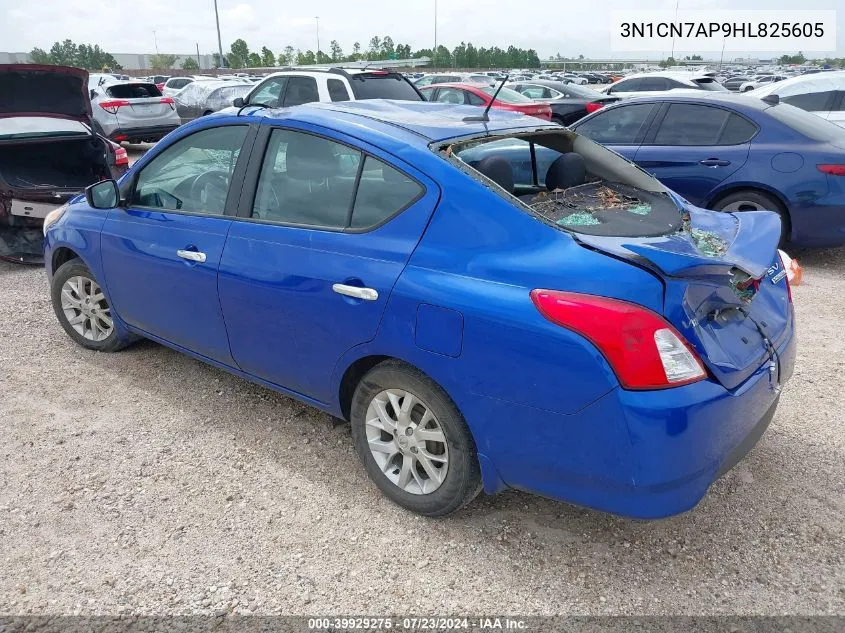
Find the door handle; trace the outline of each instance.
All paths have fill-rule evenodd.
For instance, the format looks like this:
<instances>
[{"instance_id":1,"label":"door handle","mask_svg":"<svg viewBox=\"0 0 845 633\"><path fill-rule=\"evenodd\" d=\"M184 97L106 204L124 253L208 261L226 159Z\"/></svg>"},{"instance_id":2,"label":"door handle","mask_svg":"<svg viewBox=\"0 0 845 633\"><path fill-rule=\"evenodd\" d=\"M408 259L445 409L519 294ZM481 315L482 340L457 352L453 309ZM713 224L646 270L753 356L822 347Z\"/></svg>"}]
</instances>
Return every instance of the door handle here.
<instances>
[{"instance_id":1,"label":"door handle","mask_svg":"<svg viewBox=\"0 0 845 633\"><path fill-rule=\"evenodd\" d=\"M709 158L698 162L703 166L712 167L726 166L730 165L730 161L726 160L719 159L713 158Z\"/></svg>"},{"instance_id":2,"label":"door handle","mask_svg":"<svg viewBox=\"0 0 845 633\"><path fill-rule=\"evenodd\" d=\"M177 250L177 256L184 259L200 263L204 263L207 259L206 254L201 252L190 250L183 250L179 249L181 250Z\"/></svg>"},{"instance_id":3,"label":"door handle","mask_svg":"<svg viewBox=\"0 0 845 633\"><path fill-rule=\"evenodd\" d=\"M373 301L377 300L379 296L377 291L371 288L354 286L336 283L332 287L333 291L342 295L369 301Z\"/></svg>"}]
</instances>

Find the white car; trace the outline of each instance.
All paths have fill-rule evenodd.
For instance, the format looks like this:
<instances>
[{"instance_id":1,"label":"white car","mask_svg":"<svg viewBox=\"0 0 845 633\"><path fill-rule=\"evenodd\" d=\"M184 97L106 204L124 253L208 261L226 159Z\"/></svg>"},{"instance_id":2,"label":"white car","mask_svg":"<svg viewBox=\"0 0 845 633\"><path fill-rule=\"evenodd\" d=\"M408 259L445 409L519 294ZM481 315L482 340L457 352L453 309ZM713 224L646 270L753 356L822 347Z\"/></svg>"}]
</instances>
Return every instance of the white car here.
<instances>
[{"instance_id":1,"label":"white car","mask_svg":"<svg viewBox=\"0 0 845 633\"><path fill-rule=\"evenodd\" d=\"M563 80L570 80L568 81L577 85L586 85L589 83L588 79L580 76L569 73L566 73L561 76Z\"/></svg>"},{"instance_id":2,"label":"white car","mask_svg":"<svg viewBox=\"0 0 845 633\"><path fill-rule=\"evenodd\" d=\"M788 78L784 75L763 75L740 85L739 92L747 92L764 86L782 81Z\"/></svg>"},{"instance_id":3,"label":"white car","mask_svg":"<svg viewBox=\"0 0 845 633\"><path fill-rule=\"evenodd\" d=\"M775 83L770 83L747 93L749 95L761 98L776 94L780 101L808 111L840 126L845 127L845 71L828 71L799 76Z\"/></svg>"},{"instance_id":4,"label":"white car","mask_svg":"<svg viewBox=\"0 0 845 633\"><path fill-rule=\"evenodd\" d=\"M603 87L600 91L610 95L622 98L659 95L678 89L685 90L694 89L723 92L727 91L711 74L707 74L677 71L668 71L666 72L638 73L627 76L621 80Z\"/></svg>"},{"instance_id":5,"label":"white car","mask_svg":"<svg viewBox=\"0 0 845 633\"><path fill-rule=\"evenodd\" d=\"M172 77L166 81L162 93L164 96L173 97L190 84L196 81L214 81L216 78L212 76L194 76Z\"/></svg>"}]
</instances>

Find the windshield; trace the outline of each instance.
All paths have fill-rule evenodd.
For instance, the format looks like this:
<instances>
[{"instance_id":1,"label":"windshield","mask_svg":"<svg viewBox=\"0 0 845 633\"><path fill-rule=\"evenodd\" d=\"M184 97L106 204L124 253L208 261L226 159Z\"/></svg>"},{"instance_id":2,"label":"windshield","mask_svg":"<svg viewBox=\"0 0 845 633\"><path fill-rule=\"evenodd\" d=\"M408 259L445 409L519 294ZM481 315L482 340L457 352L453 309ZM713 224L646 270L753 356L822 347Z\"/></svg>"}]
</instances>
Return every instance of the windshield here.
<instances>
[{"instance_id":1,"label":"windshield","mask_svg":"<svg viewBox=\"0 0 845 633\"><path fill-rule=\"evenodd\" d=\"M532 103L533 100L512 89L504 87L497 93L496 100L508 104L515 104ZM486 86L478 88L489 96L493 96L497 90L497 86Z\"/></svg>"},{"instance_id":2,"label":"windshield","mask_svg":"<svg viewBox=\"0 0 845 633\"><path fill-rule=\"evenodd\" d=\"M369 73L362 73L349 76L349 82L357 100L368 99L389 99L409 101L420 101L424 100L412 84L401 75L397 73L385 73L381 74Z\"/></svg>"},{"instance_id":3,"label":"windshield","mask_svg":"<svg viewBox=\"0 0 845 633\"><path fill-rule=\"evenodd\" d=\"M837 144L845 143L845 129L820 117L793 106L783 103L768 108L764 111L780 122L802 135L812 140Z\"/></svg>"},{"instance_id":4,"label":"windshield","mask_svg":"<svg viewBox=\"0 0 845 633\"><path fill-rule=\"evenodd\" d=\"M16 117L12 118L0 118L0 141L14 139L77 136L87 136L91 133L84 124L78 121L44 117Z\"/></svg>"}]
</instances>

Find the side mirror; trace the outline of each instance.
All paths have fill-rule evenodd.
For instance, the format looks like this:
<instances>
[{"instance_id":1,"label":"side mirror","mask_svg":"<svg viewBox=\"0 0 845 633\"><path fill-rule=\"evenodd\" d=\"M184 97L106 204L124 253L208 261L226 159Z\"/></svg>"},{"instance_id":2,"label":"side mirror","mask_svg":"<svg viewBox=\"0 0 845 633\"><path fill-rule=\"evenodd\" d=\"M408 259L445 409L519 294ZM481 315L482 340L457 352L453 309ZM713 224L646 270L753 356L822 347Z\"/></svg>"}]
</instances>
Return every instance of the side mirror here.
<instances>
[{"instance_id":1,"label":"side mirror","mask_svg":"<svg viewBox=\"0 0 845 633\"><path fill-rule=\"evenodd\" d=\"M116 181L112 179L99 182L89 186L85 189L85 194L88 205L96 209L110 209L118 207L120 202L120 192Z\"/></svg>"},{"instance_id":2,"label":"side mirror","mask_svg":"<svg viewBox=\"0 0 845 633\"><path fill-rule=\"evenodd\" d=\"M245 105L244 98L242 97L238 97L234 99L233 103L234 107L238 107L239 108L244 106Z\"/></svg>"}]
</instances>

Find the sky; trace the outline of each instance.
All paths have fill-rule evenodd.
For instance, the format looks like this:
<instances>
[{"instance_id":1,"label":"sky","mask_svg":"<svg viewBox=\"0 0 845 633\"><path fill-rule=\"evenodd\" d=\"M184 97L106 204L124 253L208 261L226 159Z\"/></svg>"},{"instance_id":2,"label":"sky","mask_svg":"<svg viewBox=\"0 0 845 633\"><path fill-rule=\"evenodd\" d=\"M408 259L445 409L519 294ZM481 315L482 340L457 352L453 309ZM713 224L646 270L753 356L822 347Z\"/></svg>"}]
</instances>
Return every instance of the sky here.
<instances>
[{"instance_id":1,"label":"sky","mask_svg":"<svg viewBox=\"0 0 845 633\"><path fill-rule=\"evenodd\" d=\"M189 54L195 52L197 42L201 53L208 54L217 50L213 0L44 0L38 1L0 0L0 50L7 52L28 52L34 47L49 49L53 42L69 38L78 43L98 44L110 53L155 53ZM365 51L372 35L391 36L395 43L410 43L412 50L431 47L434 41L435 0L320 0L309 2L285 2L281 0L218 0L224 51L236 38L243 38L254 51L265 45L277 53L289 45L304 50L317 48L317 15L319 19L320 50L329 51L329 42L335 38L347 54L357 40ZM633 8L632 0L591 0L587 2L546 1L537 3L521 3L514 0L438 0L437 5L437 42L452 48L464 40L478 46L511 45L536 49L542 59L559 54L568 57L630 59L645 56L659 58L669 52L623 53L610 51L610 10ZM681 9L796 9L796 0L677 0ZM845 56L845 5L839 0L804 0L799 8L808 9L840 9L838 19L837 50L810 56ZM676 0L636 0L636 9L675 9ZM780 53L726 52L726 58L755 56L770 57ZM697 51L676 51L676 55L691 54Z\"/></svg>"}]
</instances>

